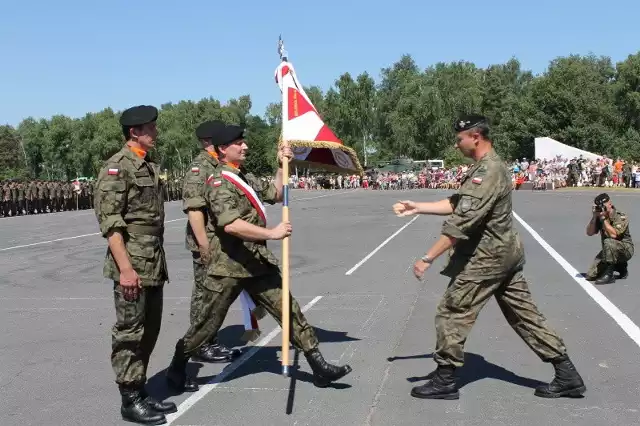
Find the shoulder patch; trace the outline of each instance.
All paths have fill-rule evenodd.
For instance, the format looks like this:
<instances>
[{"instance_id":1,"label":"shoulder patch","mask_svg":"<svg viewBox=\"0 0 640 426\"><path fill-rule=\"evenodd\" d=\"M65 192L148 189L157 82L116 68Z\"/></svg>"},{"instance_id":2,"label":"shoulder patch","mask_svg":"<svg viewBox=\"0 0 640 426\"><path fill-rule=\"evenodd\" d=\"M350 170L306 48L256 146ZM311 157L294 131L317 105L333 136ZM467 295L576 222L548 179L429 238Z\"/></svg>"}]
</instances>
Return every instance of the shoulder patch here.
<instances>
[{"instance_id":1,"label":"shoulder patch","mask_svg":"<svg viewBox=\"0 0 640 426\"><path fill-rule=\"evenodd\" d=\"M200 173L200 168L196 166L195 166L191 168L191 172L196 175Z\"/></svg>"},{"instance_id":2,"label":"shoulder patch","mask_svg":"<svg viewBox=\"0 0 640 426\"><path fill-rule=\"evenodd\" d=\"M473 183L477 184L481 184L483 180L483 178L481 177L473 177L472 180Z\"/></svg>"},{"instance_id":3,"label":"shoulder patch","mask_svg":"<svg viewBox=\"0 0 640 426\"><path fill-rule=\"evenodd\" d=\"M116 153L106 161L108 162L106 163L118 163L122 160L123 156L123 153L120 151Z\"/></svg>"},{"instance_id":4,"label":"shoulder patch","mask_svg":"<svg viewBox=\"0 0 640 426\"><path fill-rule=\"evenodd\" d=\"M118 175L119 173L119 168L114 168L110 167L108 170L107 174L110 175Z\"/></svg>"}]
</instances>

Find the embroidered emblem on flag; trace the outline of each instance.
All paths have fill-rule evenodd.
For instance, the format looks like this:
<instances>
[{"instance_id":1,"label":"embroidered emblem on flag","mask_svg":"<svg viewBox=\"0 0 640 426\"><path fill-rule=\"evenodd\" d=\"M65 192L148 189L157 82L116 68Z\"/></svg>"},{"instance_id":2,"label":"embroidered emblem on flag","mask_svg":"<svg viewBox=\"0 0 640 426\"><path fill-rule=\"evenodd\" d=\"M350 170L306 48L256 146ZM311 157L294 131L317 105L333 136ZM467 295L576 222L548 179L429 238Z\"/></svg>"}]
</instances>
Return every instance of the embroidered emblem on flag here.
<instances>
[{"instance_id":1,"label":"embroidered emblem on flag","mask_svg":"<svg viewBox=\"0 0 640 426\"><path fill-rule=\"evenodd\" d=\"M115 168L111 168L109 169L108 170L108 175L118 175L119 171L120 170Z\"/></svg>"},{"instance_id":2,"label":"embroidered emblem on flag","mask_svg":"<svg viewBox=\"0 0 640 426\"><path fill-rule=\"evenodd\" d=\"M473 183L480 184L482 182L482 178L478 177L474 177L472 180Z\"/></svg>"}]
</instances>

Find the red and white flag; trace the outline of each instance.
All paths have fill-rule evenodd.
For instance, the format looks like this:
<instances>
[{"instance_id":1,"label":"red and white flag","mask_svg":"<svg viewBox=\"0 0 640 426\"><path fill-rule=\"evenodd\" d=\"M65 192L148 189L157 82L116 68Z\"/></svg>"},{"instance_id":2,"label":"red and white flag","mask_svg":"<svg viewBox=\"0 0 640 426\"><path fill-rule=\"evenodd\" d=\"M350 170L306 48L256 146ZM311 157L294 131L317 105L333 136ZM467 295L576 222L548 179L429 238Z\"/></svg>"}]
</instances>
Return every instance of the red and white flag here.
<instances>
[{"instance_id":1,"label":"red and white flag","mask_svg":"<svg viewBox=\"0 0 640 426\"><path fill-rule=\"evenodd\" d=\"M294 66L284 57L275 72L275 80L281 90L282 98L282 142L289 144L294 154L294 162L303 166L341 173L356 174L362 175L363 171L356 154L352 148L346 147L343 143L325 123L307 95L297 78Z\"/></svg>"}]
</instances>

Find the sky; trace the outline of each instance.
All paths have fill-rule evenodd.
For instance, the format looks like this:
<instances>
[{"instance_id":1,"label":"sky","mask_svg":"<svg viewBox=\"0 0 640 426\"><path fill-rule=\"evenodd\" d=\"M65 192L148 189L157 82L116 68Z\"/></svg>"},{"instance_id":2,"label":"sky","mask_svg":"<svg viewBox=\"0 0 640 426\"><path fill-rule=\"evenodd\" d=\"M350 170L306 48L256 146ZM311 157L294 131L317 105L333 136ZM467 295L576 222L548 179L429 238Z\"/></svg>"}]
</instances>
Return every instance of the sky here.
<instances>
[{"instance_id":1,"label":"sky","mask_svg":"<svg viewBox=\"0 0 640 426\"><path fill-rule=\"evenodd\" d=\"M273 75L278 64L277 41L281 33L300 82L306 86L316 85L326 91L342 73L348 72L355 76L366 71L378 82L381 69L392 65L404 54L410 54L422 70L435 63L465 60L482 67L517 58L524 69L543 74L552 58L574 54L606 56L617 62L640 50L640 0L619 0L605 3L591 0L485 1L346 0L300 1L225 1L113 0L101 2L69 0L0 0L0 124L16 125L26 117L47 118L59 113L76 118L110 107L117 111L136 105L198 100L210 96L223 102L247 94L251 95L254 114L263 115L267 104L279 101L280 94Z\"/></svg>"}]
</instances>

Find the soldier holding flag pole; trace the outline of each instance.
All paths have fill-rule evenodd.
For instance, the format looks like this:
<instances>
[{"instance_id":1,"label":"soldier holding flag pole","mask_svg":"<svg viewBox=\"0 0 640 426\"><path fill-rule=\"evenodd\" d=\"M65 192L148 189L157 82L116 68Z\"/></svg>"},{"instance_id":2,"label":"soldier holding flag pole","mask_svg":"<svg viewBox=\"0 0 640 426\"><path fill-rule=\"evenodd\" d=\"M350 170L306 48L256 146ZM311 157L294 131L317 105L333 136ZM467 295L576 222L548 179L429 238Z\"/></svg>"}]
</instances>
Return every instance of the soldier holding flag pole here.
<instances>
[{"instance_id":1,"label":"soldier holding flag pole","mask_svg":"<svg viewBox=\"0 0 640 426\"><path fill-rule=\"evenodd\" d=\"M267 247L267 240L281 240L291 234L291 224L285 221L272 228L267 228L267 217L264 202L272 204L284 200L285 164L292 158L292 151L286 146L280 146L277 158L281 165L275 176L275 183L257 182L248 178L243 166L249 147L244 138L244 129L238 126L228 125L215 129L211 135L211 142L221 164L208 179L204 197L210 225L213 230L210 251L211 262L207 266L207 271L202 291L202 298L206 311L201 311L184 336L177 342L174 355L167 372L167 383L177 391L198 391L198 383L186 374L187 361L206 342L217 333L232 303L244 290L277 321L281 322L282 312L281 299L290 299L293 328L291 338L294 345L303 352L313 372L314 384L323 388L351 372L351 367L328 364L319 350L319 344L315 331L307 321L298 303L289 293L283 290L283 281L277 259Z\"/></svg>"}]
</instances>

